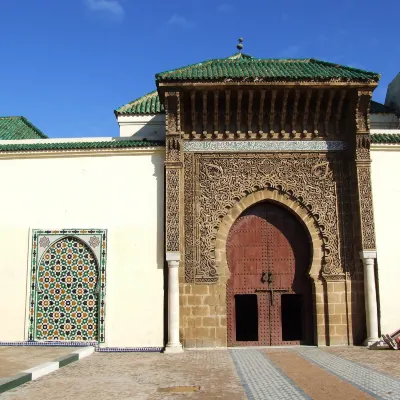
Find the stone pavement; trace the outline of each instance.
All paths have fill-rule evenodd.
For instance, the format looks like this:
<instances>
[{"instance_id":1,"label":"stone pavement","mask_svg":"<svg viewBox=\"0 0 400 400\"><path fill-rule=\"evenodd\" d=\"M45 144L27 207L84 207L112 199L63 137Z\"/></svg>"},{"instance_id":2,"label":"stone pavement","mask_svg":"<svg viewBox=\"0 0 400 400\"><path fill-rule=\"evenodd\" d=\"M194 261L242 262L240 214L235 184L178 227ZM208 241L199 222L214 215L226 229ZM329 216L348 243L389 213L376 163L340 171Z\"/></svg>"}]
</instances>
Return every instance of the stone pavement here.
<instances>
[{"instance_id":1,"label":"stone pavement","mask_svg":"<svg viewBox=\"0 0 400 400\"><path fill-rule=\"evenodd\" d=\"M78 349L74 347L61 347L51 346L47 347L41 346L0 346L0 378L6 378L25 370L29 369L38 365L52 360L70 353Z\"/></svg>"},{"instance_id":2,"label":"stone pavement","mask_svg":"<svg viewBox=\"0 0 400 400\"><path fill-rule=\"evenodd\" d=\"M155 353L97 353L76 363L70 365L42 378L0 395L0 399L20 399L45 400L56 399L182 399L186 398L205 399L329 399L337 400L350 399L400 399L400 382L398 365L400 360L400 351L370 351L364 348L333 348L294 347L290 348L255 348L220 350L187 351L181 354L168 355Z\"/></svg>"}]
</instances>

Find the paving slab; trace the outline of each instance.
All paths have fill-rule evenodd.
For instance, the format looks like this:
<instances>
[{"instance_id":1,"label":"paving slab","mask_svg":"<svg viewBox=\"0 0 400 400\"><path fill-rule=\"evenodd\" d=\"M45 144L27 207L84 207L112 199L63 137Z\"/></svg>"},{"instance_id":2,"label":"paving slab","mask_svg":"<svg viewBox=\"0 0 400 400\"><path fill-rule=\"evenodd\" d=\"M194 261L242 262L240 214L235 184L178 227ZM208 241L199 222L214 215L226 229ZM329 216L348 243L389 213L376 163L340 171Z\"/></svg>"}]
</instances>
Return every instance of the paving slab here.
<instances>
[{"instance_id":1,"label":"paving slab","mask_svg":"<svg viewBox=\"0 0 400 400\"><path fill-rule=\"evenodd\" d=\"M1 399L53 400L57 392L56 400L71 399L103 399L150 399L154 400L192 398L204 400L215 399L223 399L238 400L247 398L236 372L234 364L227 350L216 350L214 351L186 351L180 354L140 353L97 353L76 363L71 364L35 381L30 382L1 395Z\"/></svg>"},{"instance_id":2,"label":"paving slab","mask_svg":"<svg viewBox=\"0 0 400 400\"><path fill-rule=\"evenodd\" d=\"M332 400L357 400L366 399L373 400L372 396L362 391L356 387L342 380L336 376L310 362L303 358L294 351L289 350L273 351L264 350L264 353L268 359L299 387L313 400L323 400L327 399Z\"/></svg>"},{"instance_id":3,"label":"paving slab","mask_svg":"<svg viewBox=\"0 0 400 400\"><path fill-rule=\"evenodd\" d=\"M76 347L59 346L61 347L53 346L0 346L0 378L7 378L28 369L35 367L40 364L51 361L80 349Z\"/></svg>"},{"instance_id":4,"label":"paving slab","mask_svg":"<svg viewBox=\"0 0 400 400\"><path fill-rule=\"evenodd\" d=\"M384 373L378 365L385 359L387 367L395 365L395 358L400 356L400 352L371 351L354 348L333 348L294 347L288 348L209 350L198 351L193 350L178 354L142 353L95 353L89 357L68 365L50 374L6 392L0 395L1 400L14 399L51 400L55 398L62 400L71 399L78 400L105 399L148 399L152 400L169 399L251 399L314 399L318 400L365 399L377 398L394 400L400 397L400 378ZM353 359L362 359L365 354L363 364ZM364 365L367 356L368 365Z\"/></svg>"},{"instance_id":5,"label":"paving slab","mask_svg":"<svg viewBox=\"0 0 400 400\"><path fill-rule=\"evenodd\" d=\"M336 355L351 361L359 363L395 377L400 378L400 350L397 351L388 349L380 350L371 350L365 347L353 346L355 347L331 347L321 348L325 351Z\"/></svg>"}]
</instances>

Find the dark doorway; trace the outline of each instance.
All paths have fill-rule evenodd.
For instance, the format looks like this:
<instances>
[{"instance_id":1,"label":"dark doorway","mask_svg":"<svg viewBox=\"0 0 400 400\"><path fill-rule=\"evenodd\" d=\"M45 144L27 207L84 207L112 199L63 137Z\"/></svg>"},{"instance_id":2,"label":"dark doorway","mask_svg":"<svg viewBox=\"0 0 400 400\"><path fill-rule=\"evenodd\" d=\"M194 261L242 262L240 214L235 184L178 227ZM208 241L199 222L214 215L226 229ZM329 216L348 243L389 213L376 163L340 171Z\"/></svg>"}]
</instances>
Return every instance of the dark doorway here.
<instances>
[{"instance_id":1,"label":"dark doorway","mask_svg":"<svg viewBox=\"0 0 400 400\"><path fill-rule=\"evenodd\" d=\"M281 298L282 328L282 341L292 341L303 340L302 317L302 295L298 294L282 294Z\"/></svg>"},{"instance_id":2,"label":"dark doorway","mask_svg":"<svg viewBox=\"0 0 400 400\"><path fill-rule=\"evenodd\" d=\"M235 222L229 232L226 249L228 263L231 274L227 287L227 312L228 346L293 345L313 343L313 314L312 295L308 270L310 263L310 237L302 224L287 210L273 203L261 202L244 211Z\"/></svg>"},{"instance_id":3,"label":"dark doorway","mask_svg":"<svg viewBox=\"0 0 400 400\"><path fill-rule=\"evenodd\" d=\"M258 341L258 312L257 295L253 294L244 294L240 295L235 295L235 303L236 325L236 341Z\"/></svg>"}]
</instances>

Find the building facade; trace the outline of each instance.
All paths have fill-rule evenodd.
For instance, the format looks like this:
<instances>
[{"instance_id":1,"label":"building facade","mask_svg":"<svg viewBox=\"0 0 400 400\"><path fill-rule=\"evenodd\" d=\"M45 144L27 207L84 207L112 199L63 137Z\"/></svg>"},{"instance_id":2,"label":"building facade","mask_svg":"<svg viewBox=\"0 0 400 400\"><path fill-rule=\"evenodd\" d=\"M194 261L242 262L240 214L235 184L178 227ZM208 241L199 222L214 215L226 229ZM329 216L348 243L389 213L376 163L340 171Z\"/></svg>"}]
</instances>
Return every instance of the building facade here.
<instances>
[{"instance_id":1,"label":"building facade","mask_svg":"<svg viewBox=\"0 0 400 400\"><path fill-rule=\"evenodd\" d=\"M1 253L2 257L0 301L2 320L9 322L0 328L0 342L93 342L108 348L161 349L174 353L184 348L306 344L323 345L374 344L382 333L397 329L396 311L390 300L396 289L395 233L385 227L387 218L396 219L387 203L394 177L386 172L400 165L398 118L393 109L370 101L380 75L316 60L265 60L239 53L224 59L212 60L156 75L157 90L116 110L121 138L111 139L52 139L3 141L0 145L3 196L0 214Z\"/></svg>"}]
</instances>

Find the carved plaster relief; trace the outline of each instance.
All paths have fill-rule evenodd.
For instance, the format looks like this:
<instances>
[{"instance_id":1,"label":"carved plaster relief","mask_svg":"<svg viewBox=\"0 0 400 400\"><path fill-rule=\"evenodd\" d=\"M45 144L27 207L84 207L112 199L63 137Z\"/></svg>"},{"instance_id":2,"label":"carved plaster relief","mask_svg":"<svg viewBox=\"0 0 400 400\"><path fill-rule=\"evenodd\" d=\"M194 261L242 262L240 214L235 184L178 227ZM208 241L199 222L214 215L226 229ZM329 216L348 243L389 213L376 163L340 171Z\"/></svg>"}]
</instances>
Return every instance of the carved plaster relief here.
<instances>
[{"instance_id":1,"label":"carved plaster relief","mask_svg":"<svg viewBox=\"0 0 400 400\"><path fill-rule=\"evenodd\" d=\"M259 189L270 188L286 193L309 211L320 231L324 244L324 267L322 272L328 274L343 274L345 260L341 254L340 229L337 204L339 196L347 196L344 190L337 191L337 181L343 174L342 160L332 155L288 153L280 155L270 154L229 154L225 153L211 154L185 153L185 274L187 282L216 282L218 278L215 267L215 239L220 222L231 207L244 196ZM342 213L349 212L343 209Z\"/></svg>"}]
</instances>

